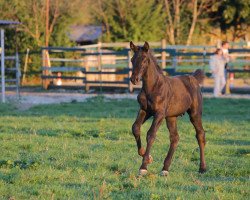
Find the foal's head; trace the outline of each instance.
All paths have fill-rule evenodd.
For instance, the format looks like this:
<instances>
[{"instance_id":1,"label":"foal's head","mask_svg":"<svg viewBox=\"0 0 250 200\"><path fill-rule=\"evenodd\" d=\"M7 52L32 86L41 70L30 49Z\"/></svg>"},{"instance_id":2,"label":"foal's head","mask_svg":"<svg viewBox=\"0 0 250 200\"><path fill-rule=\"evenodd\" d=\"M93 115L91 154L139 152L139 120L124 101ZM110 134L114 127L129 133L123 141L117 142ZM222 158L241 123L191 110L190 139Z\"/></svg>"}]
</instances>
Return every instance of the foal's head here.
<instances>
[{"instance_id":1,"label":"foal's head","mask_svg":"<svg viewBox=\"0 0 250 200\"><path fill-rule=\"evenodd\" d=\"M132 71L132 75L130 79L133 84L136 85L140 80L145 72L148 65L150 61L149 52L149 45L146 41L142 48L141 47L135 46L131 40L130 45L130 47L134 54L131 60L133 67Z\"/></svg>"}]
</instances>

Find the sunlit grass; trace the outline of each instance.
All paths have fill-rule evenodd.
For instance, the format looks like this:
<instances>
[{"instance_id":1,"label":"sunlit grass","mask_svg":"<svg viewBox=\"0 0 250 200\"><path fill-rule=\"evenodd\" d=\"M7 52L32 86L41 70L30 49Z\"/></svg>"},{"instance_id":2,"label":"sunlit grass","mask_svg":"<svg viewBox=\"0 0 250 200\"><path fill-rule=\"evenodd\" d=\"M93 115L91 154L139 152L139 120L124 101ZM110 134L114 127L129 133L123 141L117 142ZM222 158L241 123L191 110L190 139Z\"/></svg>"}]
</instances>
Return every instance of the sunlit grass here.
<instances>
[{"instance_id":1,"label":"sunlit grass","mask_svg":"<svg viewBox=\"0 0 250 200\"><path fill-rule=\"evenodd\" d=\"M46 105L34 107L27 111L18 111L13 105L0 105L0 142L1 146L0 167L0 196L2 200L11 198L20 199L245 199L249 198L250 150L250 100L204 99L204 113L203 122L207 137L206 154L208 172L202 175L198 174L199 162L199 152L194 130L186 115L178 120L178 128L180 136L180 142L174 157L169 177L165 178L159 175L169 145L168 132L164 123L157 134L157 138L151 151L155 161L148 168L149 174L142 178L137 177L138 169L141 163L141 159L137 154L135 142L131 132L131 126L135 118L138 107L137 101L131 100L109 100L97 97L83 103L65 103L57 105ZM145 145L145 134L150 125L150 120L142 128L143 142Z\"/></svg>"}]
</instances>

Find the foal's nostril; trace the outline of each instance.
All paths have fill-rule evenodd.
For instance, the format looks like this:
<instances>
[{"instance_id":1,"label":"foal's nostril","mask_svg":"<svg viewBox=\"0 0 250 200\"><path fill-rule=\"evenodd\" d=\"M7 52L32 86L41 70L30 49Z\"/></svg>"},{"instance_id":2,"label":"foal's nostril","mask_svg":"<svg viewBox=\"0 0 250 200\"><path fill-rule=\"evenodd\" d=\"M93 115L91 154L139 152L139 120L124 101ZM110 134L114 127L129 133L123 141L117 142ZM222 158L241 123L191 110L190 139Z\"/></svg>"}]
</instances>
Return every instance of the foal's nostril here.
<instances>
[{"instance_id":1,"label":"foal's nostril","mask_svg":"<svg viewBox=\"0 0 250 200\"><path fill-rule=\"evenodd\" d=\"M130 79L131 82L135 85L137 82L138 77L137 79L136 77L132 75Z\"/></svg>"}]
</instances>

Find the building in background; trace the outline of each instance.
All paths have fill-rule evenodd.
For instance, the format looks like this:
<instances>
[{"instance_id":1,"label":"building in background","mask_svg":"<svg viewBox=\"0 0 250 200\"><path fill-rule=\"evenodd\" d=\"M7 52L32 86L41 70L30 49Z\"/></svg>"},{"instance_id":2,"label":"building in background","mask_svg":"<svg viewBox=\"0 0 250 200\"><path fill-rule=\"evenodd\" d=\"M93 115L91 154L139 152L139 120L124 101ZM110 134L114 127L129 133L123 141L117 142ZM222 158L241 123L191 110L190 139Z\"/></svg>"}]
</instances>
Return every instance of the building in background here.
<instances>
[{"instance_id":1,"label":"building in background","mask_svg":"<svg viewBox=\"0 0 250 200\"><path fill-rule=\"evenodd\" d=\"M90 25L73 25L75 26L70 26L68 35L70 40L75 42L79 45L86 45L91 44L99 42L98 41L101 37L103 33L103 29L102 26Z\"/></svg>"}]
</instances>

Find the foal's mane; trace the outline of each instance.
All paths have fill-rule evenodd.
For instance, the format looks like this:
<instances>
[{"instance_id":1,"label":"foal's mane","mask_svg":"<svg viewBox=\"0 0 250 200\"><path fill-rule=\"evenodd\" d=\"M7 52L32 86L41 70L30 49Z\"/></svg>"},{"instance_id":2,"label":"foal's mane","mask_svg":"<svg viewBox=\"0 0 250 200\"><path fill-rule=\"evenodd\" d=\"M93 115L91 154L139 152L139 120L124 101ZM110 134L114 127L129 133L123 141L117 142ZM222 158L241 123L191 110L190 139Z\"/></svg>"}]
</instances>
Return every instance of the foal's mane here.
<instances>
[{"instance_id":1,"label":"foal's mane","mask_svg":"<svg viewBox=\"0 0 250 200\"><path fill-rule=\"evenodd\" d=\"M149 50L149 54L148 54L151 59L156 67L157 71L161 74L163 74L162 68L158 65L157 61L158 60L154 57L153 52L152 50Z\"/></svg>"}]
</instances>

